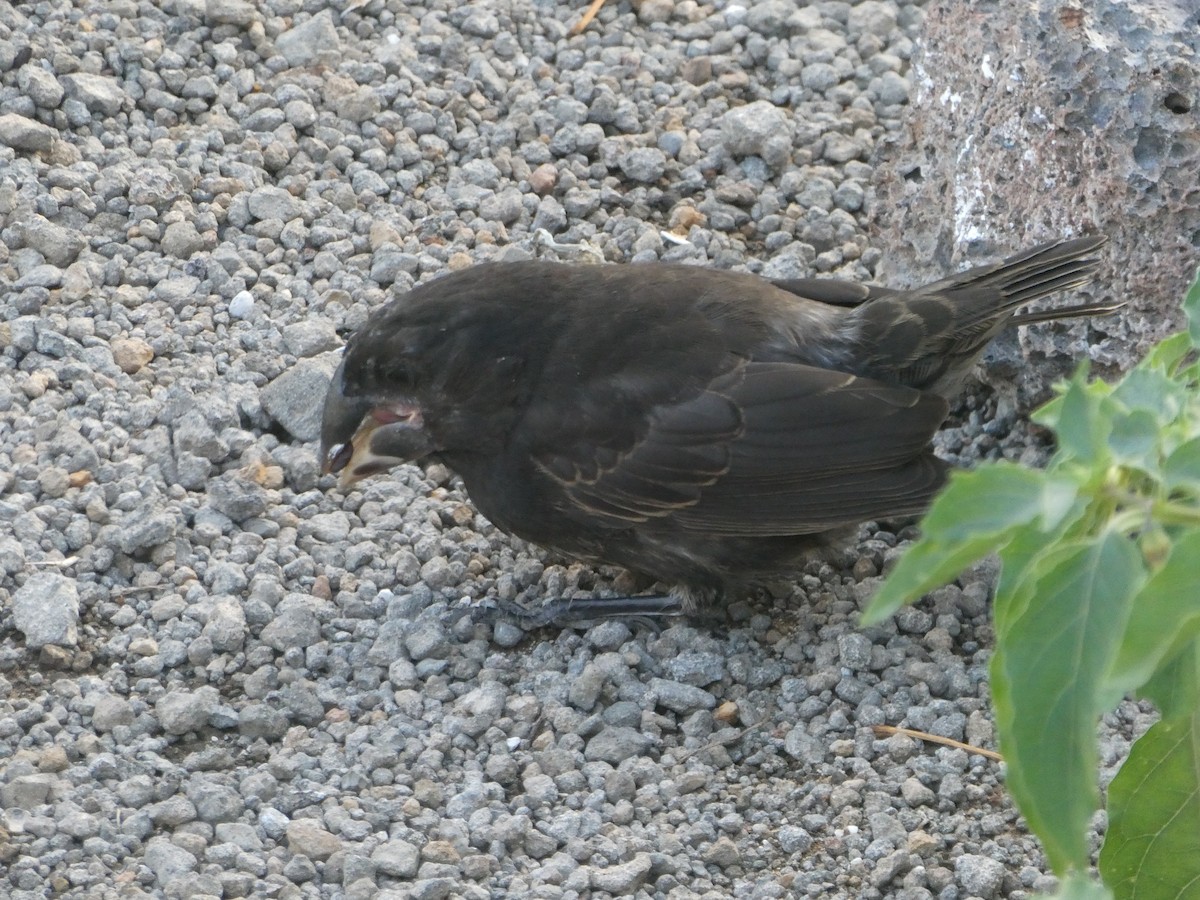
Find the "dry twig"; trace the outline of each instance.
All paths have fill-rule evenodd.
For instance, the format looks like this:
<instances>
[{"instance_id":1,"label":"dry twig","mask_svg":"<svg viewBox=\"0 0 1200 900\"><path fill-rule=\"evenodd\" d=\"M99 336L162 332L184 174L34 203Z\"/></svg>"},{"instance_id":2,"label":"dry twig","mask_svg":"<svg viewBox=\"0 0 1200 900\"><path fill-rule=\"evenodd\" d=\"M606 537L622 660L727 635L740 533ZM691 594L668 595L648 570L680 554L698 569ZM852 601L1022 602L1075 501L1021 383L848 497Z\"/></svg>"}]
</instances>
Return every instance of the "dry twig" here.
<instances>
[{"instance_id":1,"label":"dry twig","mask_svg":"<svg viewBox=\"0 0 1200 900\"><path fill-rule=\"evenodd\" d=\"M592 2L578 23L570 29L569 36L575 36L583 32L595 17L605 2L605 0L592 0Z\"/></svg>"},{"instance_id":2,"label":"dry twig","mask_svg":"<svg viewBox=\"0 0 1200 900\"><path fill-rule=\"evenodd\" d=\"M885 737L897 734L905 735L919 740L936 743L964 750L970 753L978 754L996 761L1003 761L1003 757L998 752L978 747L938 735L921 731L885 725L877 725L872 727L877 736Z\"/></svg>"}]
</instances>

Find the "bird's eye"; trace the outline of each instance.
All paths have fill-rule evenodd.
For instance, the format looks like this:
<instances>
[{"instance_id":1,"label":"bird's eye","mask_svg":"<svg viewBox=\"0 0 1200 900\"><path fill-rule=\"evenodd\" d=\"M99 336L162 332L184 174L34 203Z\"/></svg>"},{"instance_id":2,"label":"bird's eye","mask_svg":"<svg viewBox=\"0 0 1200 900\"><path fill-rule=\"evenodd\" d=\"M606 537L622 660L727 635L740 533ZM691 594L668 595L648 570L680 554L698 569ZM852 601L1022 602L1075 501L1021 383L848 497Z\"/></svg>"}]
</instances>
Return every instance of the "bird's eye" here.
<instances>
[{"instance_id":1,"label":"bird's eye","mask_svg":"<svg viewBox=\"0 0 1200 900\"><path fill-rule=\"evenodd\" d=\"M395 356L380 362L378 371L381 380L391 386L400 387L411 387L416 381L416 371L409 361L402 356Z\"/></svg>"},{"instance_id":2,"label":"bird's eye","mask_svg":"<svg viewBox=\"0 0 1200 900\"><path fill-rule=\"evenodd\" d=\"M337 473L344 469L353 457L354 451L354 446L352 442L348 441L331 448L325 462L325 471L328 473Z\"/></svg>"}]
</instances>

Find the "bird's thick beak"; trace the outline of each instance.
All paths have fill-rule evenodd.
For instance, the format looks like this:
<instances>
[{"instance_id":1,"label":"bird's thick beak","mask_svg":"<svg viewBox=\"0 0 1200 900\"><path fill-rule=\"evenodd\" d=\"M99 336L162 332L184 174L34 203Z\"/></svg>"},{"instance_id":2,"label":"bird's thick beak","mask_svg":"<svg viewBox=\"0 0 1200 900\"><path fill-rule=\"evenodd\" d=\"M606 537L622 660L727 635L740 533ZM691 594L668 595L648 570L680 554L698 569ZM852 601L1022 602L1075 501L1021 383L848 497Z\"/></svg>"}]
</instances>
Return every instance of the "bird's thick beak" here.
<instances>
[{"instance_id":1,"label":"bird's thick beak","mask_svg":"<svg viewBox=\"0 0 1200 900\"><path fill-rule=\"evenodd\" d=\"M411 397L367 397L347 395L344 376L345 358L333 375L323 408L321 436L322 472L339 474L339 487L344 493L359 480L388 470L396 465L424 457L438 448L426 428L421 406Z\"/></svg>"},{"instance_id":2,"label":"bird's thick beak","mask_svg":"<svg viewBox=\"0 0 1200 900\"><path fill-rule=\"evenodd\" d=\"M434 441L425 429L420 410L414 405L402 401L374 407L363 418L358 428L348 442L329 447L323 460L323 472L339 474L339 490L346 491L363 478L386 471L399 464L421 458L437 449Z\"/></svg>"}]
</instances>

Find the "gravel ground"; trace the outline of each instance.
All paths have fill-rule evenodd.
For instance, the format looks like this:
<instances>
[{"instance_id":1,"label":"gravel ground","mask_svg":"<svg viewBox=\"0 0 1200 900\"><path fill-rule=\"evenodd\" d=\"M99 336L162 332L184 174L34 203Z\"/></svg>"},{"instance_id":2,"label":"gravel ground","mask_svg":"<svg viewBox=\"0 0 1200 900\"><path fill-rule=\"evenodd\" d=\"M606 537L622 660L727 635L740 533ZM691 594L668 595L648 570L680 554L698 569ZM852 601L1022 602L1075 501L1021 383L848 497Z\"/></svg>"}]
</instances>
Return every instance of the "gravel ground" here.
<instances>
[{"instance_id":1,"label":"gravel ground","mask_svg":"<svg viewBox=\"0 0 1200 900\"><path fill-rule=\"evenodd\" d=\"M663 0L608 4L584 36L567 36L583 2L352 0L328 10L319 0L98 0L84 4L49 0L0 7L0 895L29 897L775 897L1022 898L1050 885L1043 859L1003 793L1001 767L981 755L873 733L875 724L908 726L986 747L994 744L985 680L990 634L986 566L876 629L859 630L856 615L905 535L869 525L842 565L812 565L800 580L735 607L725 634L675 624L658 634L617 622L531 637L446 616L464 598L540 598L627 587L621 575L562 562L494 531L442 467L405 467L344 497L319 475L314 442L321 392L343 338L394 291L484 258L686 259L784 276L828 272L868 278L880 256L868 241L872 147L901 126L919 5ZM949 458L1039 458L1045 451L983 392L965 402L942 444ZM1104 762L1114 765L1145 712L1130 706L1109 720Z\"/></svg>"}]
</instances>

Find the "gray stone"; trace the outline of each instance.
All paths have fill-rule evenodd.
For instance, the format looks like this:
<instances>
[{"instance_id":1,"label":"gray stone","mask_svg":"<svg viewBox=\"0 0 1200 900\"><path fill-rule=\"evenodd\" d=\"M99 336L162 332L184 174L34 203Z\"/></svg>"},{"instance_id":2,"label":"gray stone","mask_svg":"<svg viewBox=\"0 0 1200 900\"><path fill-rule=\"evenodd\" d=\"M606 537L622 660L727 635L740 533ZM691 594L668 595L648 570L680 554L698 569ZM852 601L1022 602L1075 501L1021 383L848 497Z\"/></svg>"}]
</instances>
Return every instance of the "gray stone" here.
<instances>
[{"instance_id":1,"label":"gray stone","mask_svg":"<svg viewBox=\"0 0 1200 900\"><path fill-rule=\"evenodd\" d=\"M806 852L813 844L812 836L804 828L793 825L783 825L777 833L777 837L783 850L789 854Z\"/></svg>"},{"instance_id":2,"label":"gray stone","mask_svg":"<svg viewBox=\"0 0 1200 900\"><path fill-rule=\"evenodd\" d=\"M162 696L155 705L155 712L160 724L167 733L178 735L198 730L205 725L209 716L218 705L219 695L215 687L203 686L193 692L181 690L172 690Z\"/></svg>"},{"instance_id":3,"label":"gray stone","mask_svg":"<svg viewBox=\"0 0 1200 900\"><path fill-rule=\"evenodd\" d=\"M499 33L500 27L497 17L491 12L486 10L475 10L469 13L463 21L460 27L464 33L478 37L488 39L493 38Z\"/></svg>"},{"instance_id":4,"label":"gray stone","mask_svg":"<svg viewBox=\"0 0 1200 900\"><path fill-rule=\"evenodd\" d=\"M731 839L722 835L705 851L702 858L706 864L714 865L720 868L725 868L740 865L741 861L740 852L737 846Z\"/></svg>"},{"instance_id":5,"label":"gray stone","mask_svg":"<svg viewBox=\"0 0 1200 900\"><path fill-rule=\"evenodd\" d=\"M288 102L284 105L283 110L286 121L298 129L302 130L310 128L317 122L317 110L311 103L305 100L297 99Z\"/></svg>"},{"instance_id":6,"label":"gray stone","mask_svg":"<svg viewBox=\"0 0 1200 900\"><path fill-rule=\"evenodd\" d=\"M870 640L864 635L858 632L852 632L838 636L837 643L839 652L840 664L849 669L859 671L867 669L870 663L872 646Z\"/></svg>"},{"instance_id":7,"label":"gray stone","mask_svg":"<svg viewBox=\"0 0 1200 900\"><path fill-rule=\"evenodd\" d=\"M50 263L56 266L65 267L73 262L85 245L83 237L75 230L53 223L39 215L34 215L17 225L25 246L35 249Z\"/></svg>"},{"instance_id":8,"label":"gray stone","mask_svg":"<svg viewBox=\"0 0 1200 900\"><path fill-rule=\"evenodd\" d=\"M87 813L70 801L56 804L54 816L58 832L80 841L93 837L99 832L99 820L94 816Z\"/></svg>"},{"instance_id":9,"label":"gray stone","mask_svg":"<svg viewBox=\"0 0 1200 900\"><path fill-rule=\"evenodd\" d=\"M195 253L205 248L206 242L191 222L178 222L168 225L164 230L161 240L161 245L164 252L169 255L179 259L188 259Z\"/></svg>"},{"instance_id":10,"label":"gray stone","mask_svg":"<svg viewBox=\"0 0 1200 900\"><path fill-rule=\"evenodd\" d=\"M153 823L160 826L175 827L195 820L196 812L194 804L183 795L177 794L162 801L150 805L147 811L150 818Z\"/></svg>"},{"instance_id":11,"label":"gray stone","mask_svg":"<svg viewBox=\"0 0 1200 900\"><path fill-rule=\"evenodd\" d=\"M836 68L828 63L811 63L803 68L800 74L800 82L805 88L821 94L838 83L842 80Z\"/></svg>"},{"instance_id":12,"label":"gray stone","mask_svg":"<svg viewBox=\"0 0 1200 900\"><path fill-rule=\"evenodd\" d=\"M698 687L660 678L652 678L649 685L651 694L660 706L685 715L700 709L713 709L716 705L716 698L710 693Z\"/></svg>"},{"instance_id":13,"label":"gray stone","mask_svg":"<svg viewBox=\"0 0 1200 900\"><path fill-rule=\"evenodd\" d=\"M266 511L268 503L267 492L258 484L235 473L229 473L209 482L207 486L208 504L216 511L227 516L234 522L241 522L253 517L262 515Z\"/></svg>"},{"instance_id":14,"label":"gray stone","mask_svg":"<svg viewBox=\"0 0 1200 900\"><path fill-rule=\"evenodd\" d=\"M984 856L972 854L964 854L956 859L954 865L955 879L962 887L966 894L985 898L996 896L1003 885L1005 872L1005 866L997 860Z\"/></svg>"},{"instance_id":15,"label":"gray stone","mask_svg":"<svg viewBox=\"0 0 1200 900\"><path fill-rule=\"evenodd\" d=\"M916 777L909 777L901 784L901 795L910 808L916 808L922 806L932 806L936 801L936 794Z\"/></svg>"},{"instance_id":16,"label":"gray stone","mask_svg":"<svg viewBox=\"0 0 1200 900\"><path fill-rule=\"evenodd\" d=\"M28 152L45 152L52 148L57 135L53 129L35 120L13 113L0 115L0 143L19 151Z\"/></svg>"},{"instance_id":17,"label":"gray stone","mask_svg":"<svg viewBox=\"0 0 1200 900\"><path fill-rule=\"evenodd\" d=\"M855 182L847 181L838 186L832 197L833 203L839 208L851 212L858 212L863 206L866 194L863 187Z\"/></svg>"},{"instance_id":18,"label":"gray stone","mask_svg":"<svg viewBox=\"0 0 1200 900\"><path fill-rule=\"evenodd\" d=\"M286 733L288 726L288 719L282 711L267 703L249 703L239 712L237 725L240 735L254 739L278 740Z\"/></svg>"},{"instance_id":19,"label":"gray stone","mask_svg":"<svg viewBox=\"0 0 1200 900\"><path fill-rule=\"evenodd\" d=\"M351 177L351 186L356 194L361 194L366 190L378 196L385 196L389 191L388 182L378 173L369 169L360 169Z\"/></svg>"},{"instance_id":20,"label":"gray stone","mask_svg":"<svg viewBox=\"0 0 1200 900\"><path fill-rule=\"evenodd\" d=\"M291 821L286 828L288 847L295 853L299 853L317 860L325 860L342 849L343 841L310 819Z\"/></svg>"},{"instance_id":21,"label":"gray stone","mask_svg":"<svg viewBox=\"0 0 1200 900\"><path fill-rule=\"evenodd\" d=\"M792 125L786 111L767 101L759 100L730 110L723 115L720 122L721 140L728 152L736 157L758 155L769 165L776 167L782 166L790 159L792 146Z\"/></svg>"},{"instance_id":22,"label":"gray stone","mask_svg":"<svg viewBox=\"0 0 1200 900\"><path fill-rule=\"evenodd\" d=\"M55 572L39 572L32 575L12 595L13 624L24 635L27 647L36 648L48 645L74 646L78 643L79 599L75 581Z\"/></svg>"},{"instance_id":23,"label":"gray stone","mask_svg":"<svg viewBox=\"0 0 1200 900\"><path fill-rule=\"evenodd\" d=\"M205 0L205 21L211 25L233 25L241 27L249 26L259 17L255 5L245 0Z\"/></svg>"},{"instance_id":24,"label":"gray stone","mask_svg":"<svg viewBox=\"0 0 1200 900\"><path fill-rule=\"evenodd\" d=\"M13 289L22 290L31 287L56 288L62 284L64 273L60 267L48 264L35 265L23 273L13 284Z\"/></svg>"},{"instance_id":25,"label":"gray stone","mask_svg":"<svg viewBox=\"0 0 1200 900\"><path fill-rule=\"evenodd\" d=\"M284 222L300 217L303 211L301 201L283 189L271 186L263 186L252 191L247 199L249 211L254 218L261 220L275 219Z\"/></svg>"},{"instance_id":26,"label":"gray stone","mask_svg":"<svg viewBox=\"0 0 1200 900\"><path fill-rule=\"evenodd\" d=\"M195 855L164 837L157 836L149 840L141 861L153 872L158 883L163 885L176 878L187 875L196 869L198 861Z\"/></svg>"},{"instance_id":27,"label":"gray stone","mask_svg":"<svg viewBox=\"0 0 1200 900\"><path fill-rule=\"evenodd\" d=\"M278 840L284 836L290 820L282 811L270 806L265 806L259 814L258 821L267 836L273 840Z\"/></svg>"},{"instance_id":28,"label":"gray stone","mask_svg":"<svg viewBox=\"0 0 1200 900\"><path fill-rule=\"evenodd\" d=\"M627 178L637 182L648 183L653 183L664 175L666 167L666 155L658 148L643 147L630 150L622 156L620 163L621 170Z\"/></svg>"},{"instance_id":29,"label":"gray stone","mask_svg":"<svg viewBox=\"0 0 1200 900\"><path fill-rule=\"evenodd\" d=\"M65 94L64 88L54 74L35 63L24 65L18 72L18 86L21 91L43 109L55 109L61 104Z\"/></svg>"},{"instance_id":30,"label":"gray stone","mask_svg":"<svg viewBox=\"0 0 1200 900\"><path fill-rule=\"evenodd\" d=\"M179 524L174 514L166 511L154 511L140 510L123 518L119 524L120 532L119 545L122 552L126 554L138 554L152 549L174 538Z\"/></svg>"},{"instance_id":31,"label":"gray stone","mask_svg":"<svg viewBox=\"0 0 1200 900\"><path fill-rule=\"evenodd\" d=\"M62 76L62 81L68 96L81 102L90 112L103 114L108 117L115 116L130 98L115 78L90 73L78 72Z\"/></svg>"},{"instance_id":32,"label":"gray stone","mask_svg":"<svg viewBox=\"0 0 1200 900\"><path fill-rule=\"evenodd\" d=\"M808 244L801 242L792 242L774 255L763 267L762 275L767 278L790 279L807 277L812 274L811 267L816 258L815 248Z\"/></svg>"},{"instance_id":33,"label":"gray stone","mask_svg":"<svg viewBox=\"0 0 1200 900\"><path fill-rule=\"evenodd\" d=\"M910 91L910 86L907 79L895 72L885 72L880 79L878 95L881 103L888 104L901 104L907 102Z\"/></svg>"},{"instance_id":34,"label":"gray stone","mask_svg":"<svg viewBox=\"0 0 1200 900\"><path fill-rule=\"evenodd\" d=\"M484 159L476 159L464 163L456 172L451 175L452 180L456 176L473 185L490 190L495 190L500 186L501 180L500 171L492 161Z\"/></svg>"},{"instance_id":35,"label":"gray stone","mask_svg":"<svg viewBox=\"0 0 1200 900\"><path fill-rule=\"evenodd\" d=\"M335 61L340 51L340 43L330 11L322 11L279 35L275 42L276 49L282 54L289 64L295 67L308 66L324 60Z\"/></svg>"},{"instance_id":36,"label":"gray stone","mask_svg":"<svg viewBox=\"0 0 1200 900\"><path fill-rule=\"evenodd\" d=\"M401 273L414 275L419 271L420 263L419 257L413 254L403 252L392 246L383 246L373 255L370 272L371 279L381 285L393 284Z\"/></svg>"},{"instance_id":37,"label":"gray stone","mask_svg":"<svg viewBox=\"0 0 1200 900\"><path fill-rule=\"evenodd\" d=\"M447 559L439 556L431 559L422 566L419 574L421 582L433 590L437 590L448 587L455 583L456 577L456 572Z\"/></svg>"},{"instance_id":38,"label":"gray stone","mask_svg":"<svg viewBox=\"0 0 1200 900\"><path fill-rule=\"evenodd\" d=\"M411 660L417 662L428 659L442 659L448 655L450 647L447 632L438 621L423 619L414 623L405 636L405 647Z\"/></svg>"},{"instance_id":39,"label":"gray stone","mask_svg":"<svg viewBox=\"0 0 1200 900\"><path fill-rule=\"evenodd\" d=\"M219 437L215 429L198 405L183 412L175 421L171 437L176 455L189 453L214 462L219 462L225 459L230 450L228 442Z\"/></svg>"},{"instance_id":40,"label":"gray stone","mask_svg":"<svg viewBox=\"0 0 1200 900\"><path fill-rule=\"evenodd\" d=\"M406 886L405 895L412 900L447 900L459 886L459 880L457 874L440 877L420 878L415 880Z\"/></svg>"},{"instance_id":41,"label":"gray stone","mask_svg":"<svg viewBox=\"0 0 1200 900\"><path fill-rule=\"evenodd\" d=\"M802 723L791 729L784 738L784 749L787 754L802 763L809 766L815 766L823 762L828 752L828 746L827 742L808 733L805 727Z\"/></svg>"},{"instance_id":42,"label":"gray stone","mask_svg":"<svg viewBox=\"0 0 1200 900\"><path fill-rule=\"evenodd\" d=\"M211 76L205 75L189 78L184 84L180 91L180 96L190 99L212 100L216 98L218 90L216 80Z\"/></svg>"},{"instance_id":43,"label":"gray stone","mask_svg":"<svg viewBox=\"0 0 1200 900\"><path fill-rule=\"evenodd\" d=\"M177 275L158 282L152 289L151 296L155 299L165 302L178 311L197 302L200 285L200 280L194 276L186 275Z\"/></svg>"},{"instance_id":44,"label":"gray stone","mask_svg":"<svg viewBox=\"0 0 1200 900\"><path fill-rule=\"evenodd\" d=\"M652 870L652 860L649 853L639 852L630 861L600 868L592 866L589 876L590 884L593 889L609 893L615 896L624 896L635 892L646 880Z\"/></svg>"},{"instance_id":45,"label":"gray stone","mask_svg":"<svg viewBox=\"0 0 1200 900\"><path fill-rule=\"evenodd\" d=\"M14 808L26 810L30 810L46 803L52 794L57 789L60 782L58 777L50 773L37 773L24 775L14 775L9 782L0 786L0 806L6 809Z\"/></svg>"},{"instance_id":46,"label":"gray stone","mask_svg":"<svg viewBox=\"0 0 1200 900\"><path fill-rule=\"evenodd\" d=\"M254 297L251 292L244 290L239 292L229 301L228 312L231 317L239 319L247 319L253 311L254 307Z\"/></svg>"},{"instance_id":47,"label":"gray stone","mask_svg":"<svg viewBox=\"0 0 1200 900\"><path fill-rule=\"evenodd\" d=\"M382 107L381 99L371 86L354 86L354 88L335 97L331 96L327 98L329 106L337 110L338 115L353 122L361 123L372 119L379 113Z\"/></svg>"},{"instance_id":48,"label":"gray stone","mask_svg":"<svg viewBox=\"0 0 1200 900\"><path fill-rule=\"evenodd\" d=\"M316 642L320 636L320 626L316 617L310 610L297 606L282 611L261 630L260 638L263 643L279 651L284 651L293 647L304 648Z\"/></svg>"},{"instance_id":49,"label":"gray stone","mask_svg":"<svg viewBox=\"0 0 1200 900\"><path fill-rule=\"evenodd\" d=\"M288 351L298 357L312 357L340 347L342 343L332 322L323 318L310 318L284 326L282 333L283 342Z\"/></svg>"},{"instance_id":50,"label":"gray stone","mask_svg":"<svg viewBox=\"0 0 1200 900\"><path fill-rule=\"evenodd\" d=\"M402 840L389 840L379 845L371 854L370 859L380 873L397 878L411 879L418 871L420 856L418 848L409 842Z\"/></svg>"},{"instance_id":51,"label":"gray stone","mask_svg":"<svg viewBox=\"0 0 1200 900\"><path fill-rule=\"evenodd\" d=\"M843 164L851 160L867 155L868 149L863 143L852 137L836 132L831 132L825 136L823 154L824 158L839 164Z\"/></svg>"},{"instance_id":52,"label":"gray stone","mask_svg":"<svg viewBox=\"0 0 1200 900\"><path fill-rule=\"evenodd\" d=\"M865 34L871 34L881 38L888 38L896 28L897 24L896 4L879 0L859 0L850 6L847 21L847 29L851 37L856 38Z\"/></svg>"},{"instance_id":53,"label":"gray stone","mask_svg":"<svg viewBox=\"0 0 1200 900\"><path fill-rule=\"evenodd\" d=\"M216 825L214 830L216 839L221 842L233 844L243 851L254 852L262 849L263 843L253 826L240 822L221 822Z\"/></svg>"},{"instance_id":54,"label":"gray stone","mask_svg":"<svg viewBox=\"0 0 1200 900\"><path fill-rule=\"evenodd\" d=\"M189 800L195 805L198 817L201 821L213 823L220 822L230 822L239 817L245 808L245 803L237 791L230 787L204 778L194 778L187 783L186 794Z\"/></svg>"},{"instance_id":55,"label":"gray stone","mask_svg":"<svg viewBox=\"0 0 1200 900\"><path fill-rule=\"evenodd\" d=\"M122 697L114 695L104 695L96 700L93 708L92 719L93 726L100 732L107 733L120 726L126 726L132 724L134 720L134 714L132 706L128 700Z\"/></svg>"},{"instance_id":56,"label":"gray stone","mask_svg":"<svg viewBox=\"0 0 1200 900\"><path fill-rule=\"evenodd\" d=\"M725 661L722 654L685 650L664 661L664 670L673 680L695 686L702 686L720 681L725 676Z\"/></svg>"},{"instance_id":57,"label":"gray stone","mask_svg":"<svg viewBox=\"0 0 1200 900\"><path fill-rule=\"evenodd\" d=\"M337 350L301 360L263 388L260 395L264 410L293 436L304 441L313 441L319 438L324 397L335 369L340 361L341 351Z\"/></svg>"},{"instance_id":58,"label":"gray stone","mask_svg":"<svg viewBox=\"0 0 1200 900\"><path fill-rule=\"evenodd\" d=\"M300 533L325 543L335 544L346 540L350 534L351 524L350 520L346 513L338 511L327 513L322 513L302 522L300 526Z\"/></svg>"},{"instance_id":59,"label":"gray stone","mask_svg":"<svg viewBox=\"0 0 1200 900\"><path fill-rule=\"evenodd\" d=\"M0 538L0 572L10 576L25 569L26 562L26 554L23 546L13 537Z\"/></svg>"},{"instance_id":60,"label":"gray stone","mask_svg":"<svg viewBox=\"0 0 1200 900\"><path fill-rule=\"evenodd\" d=\"M519 218L523 211L522 195L518 190L510 188L485 196L479 204L480 215L485 219L506 224L511 224Z\"/></svg>"},{"instance_id":61,"label":"gray stone","mask_svg":"<svg viewBox=\"0 0 1200 900\"><path fill-rule=\"evenodd\" d=\"M213 649L217 652L234 652L241 649L246 637L246 620L243 606L236 597L220 597L214 604L202 633L211 641Z\"/></svg>"},{"instance_id":62,"label":"gray stone","mask_svg":"<svg viewBox=\"0 0 1200 900\"><path fill-rule=\"evenodd\" d=\"M136 774L128 778L121 780L116 787L116 794L122 804L127 806L140 809L153 801L155 794L155 783L147 774Z\"/></svg>"},{"instance_id":63,"label":"gray stone","mask_svg":"<svg viewBox=\"0 0 1200 900\"><path fill-rule=\"evenodd\" d=\"M130 202L135 204L150 206L160 211L165 211L181 194L181 185L176 177L160 165L145 165L138 167L127 174L128 184L127 195Z\"/></svg>"},{"instance_id":64,"label":"gray stone","mask_svg":"<svg viewBox=\"0 0 1200 900\"><path fill-rule=\"evenodd\" d=\"M622 726L611 726L603 729L588 741L584 752L586 760L607 762L614 765L624 760L644 754L652 744L652 739L633 728Z\"/></svg>"}]
</instances>

